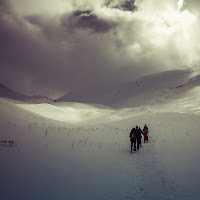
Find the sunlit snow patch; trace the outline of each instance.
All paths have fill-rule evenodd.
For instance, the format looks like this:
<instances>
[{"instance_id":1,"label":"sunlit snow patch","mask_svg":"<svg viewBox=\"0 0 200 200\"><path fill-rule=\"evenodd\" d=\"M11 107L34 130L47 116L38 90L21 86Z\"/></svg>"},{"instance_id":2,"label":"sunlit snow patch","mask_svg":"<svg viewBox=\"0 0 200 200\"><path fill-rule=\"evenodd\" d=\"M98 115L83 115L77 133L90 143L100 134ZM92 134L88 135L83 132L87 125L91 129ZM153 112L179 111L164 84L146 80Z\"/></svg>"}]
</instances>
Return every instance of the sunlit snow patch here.
<instances>
[{"instance_id":1,"label":"sunlit snow patch","mask_svg":"<svg viewBox=\"0 0 200 200\"><path fill-rule=\"evenodd\" d=\"M77 123L85 123L83 122L92 123L106 123L106 121L115 121L120 120L120 117L116 116L117 115L108 114L105 108L105 113L104 110L84 109L78 109L78 107L75 108L71 107L58 107L53 105L47 104L18 104L19 107L24 108L24 109L39 115L45 117L55 120L64 122Z\"/></svg>"}]
</instances>

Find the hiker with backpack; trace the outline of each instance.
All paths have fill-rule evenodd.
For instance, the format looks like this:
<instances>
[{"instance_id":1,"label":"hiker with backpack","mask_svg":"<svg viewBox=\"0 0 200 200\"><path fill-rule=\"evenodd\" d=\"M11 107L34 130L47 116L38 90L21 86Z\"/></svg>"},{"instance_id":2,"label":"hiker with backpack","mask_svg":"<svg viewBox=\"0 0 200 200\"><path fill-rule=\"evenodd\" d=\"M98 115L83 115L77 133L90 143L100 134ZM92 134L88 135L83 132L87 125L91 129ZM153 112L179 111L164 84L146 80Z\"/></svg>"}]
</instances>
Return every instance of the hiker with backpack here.
<instances>
[{"instance_id":1,"label":"hiker with backpack","mask_svg":"<svg viewBox=\"0 0 200 200\"><path fill-rule=\"evenodd\" d=\"M133 128L130 133L129 138L130 136L131 146L131 154L133 149L133 143L134 145L134 151L136 151L136 138L137 132L135 128Z\"/></svg>"},{"instance_id":2,"label":"hiker with backpack","mask_svg":"<svg viewBox=\"0 0 200 200\"><path fill-rule=\"evenodd\" d=\"M137 125L136 127L136 140L137 146L137 150L139 150L140 143L141 139L140 133Z\"/></svg>"},{"instance_id":3,"label":"hiker with backpack","mask_svg":"<svg viewBox=\"0 0 200 200\"><path fill-rule=\"evenodd\" d=\"M141 144L142 134L143 132L139 126L138 132L138 136L139 144L140 148L142 145Z\"/></svg>"},{"instance_id":4,"label":"hiker with backpack","mask_svg":"<svg viewBox=\"0 0 200 200\"><path fill-rule=\"evenodd\" d=\"M146 124L145 125L143 129L144 144L147 140L148 143L148 128Z\"/></svg>"}]
</instances>

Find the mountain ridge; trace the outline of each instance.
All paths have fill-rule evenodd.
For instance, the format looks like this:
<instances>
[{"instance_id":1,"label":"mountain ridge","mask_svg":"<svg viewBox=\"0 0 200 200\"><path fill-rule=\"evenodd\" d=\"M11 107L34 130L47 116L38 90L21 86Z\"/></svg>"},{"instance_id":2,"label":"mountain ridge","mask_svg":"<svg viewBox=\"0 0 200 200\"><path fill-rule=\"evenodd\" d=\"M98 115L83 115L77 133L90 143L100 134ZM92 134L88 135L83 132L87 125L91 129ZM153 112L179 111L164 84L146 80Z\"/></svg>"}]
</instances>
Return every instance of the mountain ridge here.
<instances>
[{"instance_id":1,"label":"mountain ridge","mask_svg":"<svg viewBox=\"0 0 200 200\"><path fill-rule=\"evenodd\" d=\"M6 98L14 100L21 101L29 103L51 103L55 102L55 100L50 98L46 96L38 95L29 96L18 93L4 85L5 84L0 83L0 98Z\"/></svg>"},{"instance_id":2,"label":"mountain ridge","mask_svg":"<svg viewBox=\"0 0 200 200\"><path fill-rule=\"evenodd\" d=\"M169 99L173 98L174 99L179 98L192 88L200 85L200 78L198 74L194 76L192 70L171 70L138 78L138 79L125 83L122 85L118 85L113 88L107 88L103 93L100 89L95 90L95 87L88 89L86 89L83 93L82 89L67 94L55 100L61 102L66 102L92 103L96 103L115 108L120 108L133 107L141 105L147 105L152 104L156 101L161 103L165 102Z\"/></svg>"}]
</instances>

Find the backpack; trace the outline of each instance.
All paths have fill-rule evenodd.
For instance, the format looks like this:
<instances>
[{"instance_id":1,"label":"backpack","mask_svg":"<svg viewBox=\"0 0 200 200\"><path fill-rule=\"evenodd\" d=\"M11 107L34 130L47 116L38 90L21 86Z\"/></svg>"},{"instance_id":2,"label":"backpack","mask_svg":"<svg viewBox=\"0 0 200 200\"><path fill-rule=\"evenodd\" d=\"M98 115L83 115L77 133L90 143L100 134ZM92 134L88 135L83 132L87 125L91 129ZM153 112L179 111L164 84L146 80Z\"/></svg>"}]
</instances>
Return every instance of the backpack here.
<instances>
[{"instance_id":1,"label":"backpack","mask_svg":"<svg viewBox=\"0 0 200 200\"><path fill-rule=\"evenodd\" d=\"M140 136L140 132L138 128L135 132L136 132L135 135L136 138L139 138Z\"/></svg>"},{"instance_id":2,"label":"backpack","mask_svg":"<svg viewBox=\"0 0 200 200\"><path fill-rule=\"evenodd\" d=\"M141 138L142 132L142 131L139 127L138 132L138 133Z\"/></svg>"},{"instance_id":3,"label":"backpack","mask_svg":"<svg viewBox=\"0 0 200 200\"><path fill-rule=\"evenodd\" d=\"M148 133L148 127L144 127L143 131L144 133Z\"/></svg>"},{"instance_id":4,"label":"backpack","mask_svg":"<svg viewBox=\"0 0 200 200\"><path fill-rule=\"evenodd\" d=\"M137 134L136 136L137 132L136 129L133 128L130 133L130 138L133 139L131 138L136 138Z\"/></svg>"}]
</instances>

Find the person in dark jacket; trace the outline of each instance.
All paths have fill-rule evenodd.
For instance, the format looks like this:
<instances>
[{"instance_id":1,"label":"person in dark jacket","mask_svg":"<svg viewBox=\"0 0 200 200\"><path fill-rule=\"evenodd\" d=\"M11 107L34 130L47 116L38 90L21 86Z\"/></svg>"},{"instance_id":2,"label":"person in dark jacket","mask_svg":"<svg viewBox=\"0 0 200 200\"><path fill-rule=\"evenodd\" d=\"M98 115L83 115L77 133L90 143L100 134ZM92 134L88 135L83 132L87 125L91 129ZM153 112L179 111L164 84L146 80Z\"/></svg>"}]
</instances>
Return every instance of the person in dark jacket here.
<instances>
[{"instance_id":1,"label":"person in dark jacket","mask_svg":"<svg viewBox=\"0 0 200 200\"><path fill-rule=\"evenodd\" d=\"M136 138L137 132L135 128L133 128L130 133L129 138L130 136L131 146L131 153L133 149L133 143L134 145L134 151L136 151Z\"/></svg>"},{"instance_id":2,"label":"person in dark jacket","mask_svg":"<svg viewBox=\"0 0 200 200\"><path fill-rule=\"evenodd\" d=\"M140 148L141 146L141 140L143 131L142 131L140 127L139 126L138 133L138 137Z\"/></svg>"},{"instance_id":3,"label":"person in dark jacket","mask_svg":"<svg viewBox=\"0 0 200 200\"><path fill-rule=\"evenodd\" d=\"M136 126L136 138L137 148L139 151L140 142L141 136L140 138L138 126Z\"/></svg>"}]
</instances>

